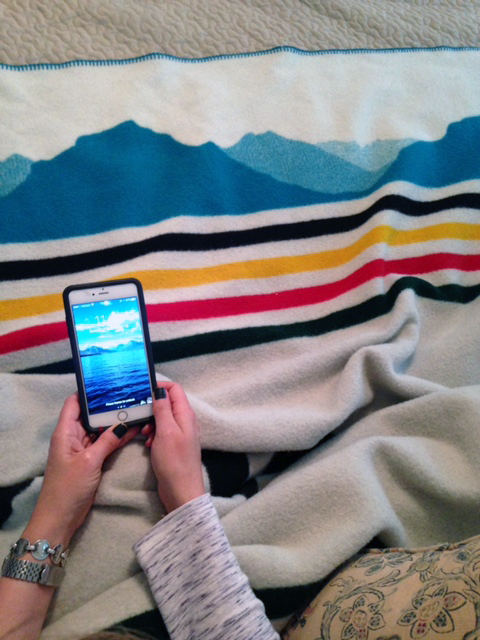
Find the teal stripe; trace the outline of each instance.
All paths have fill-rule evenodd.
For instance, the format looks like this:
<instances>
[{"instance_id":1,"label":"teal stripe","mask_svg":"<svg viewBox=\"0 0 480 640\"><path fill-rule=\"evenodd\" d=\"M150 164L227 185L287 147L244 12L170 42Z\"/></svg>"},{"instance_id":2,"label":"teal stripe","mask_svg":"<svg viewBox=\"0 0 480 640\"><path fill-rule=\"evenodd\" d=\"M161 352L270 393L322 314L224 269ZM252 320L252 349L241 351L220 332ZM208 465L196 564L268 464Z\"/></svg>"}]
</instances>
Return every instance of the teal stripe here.
<instances>
[{"instance_id":1,"label":"teal stripe","mask_svg":"<svg viewBox=\"0 0 480 640\"><path fill-rule=\"evenodd\" d=\"M306 50L286 45L265 50L227 54L223 54L193 58L183 57L157 52L136 57L121 59L105 59L101 60L81 59L71 60L59 63L39 63L16 65L0 63L0 69L19 72L25 72L43 70L56 70L68 68L86 66L93 67L116 66L123 66L151 60L174 60L182 63L193 64L204 63L213 61L256 57L288 52L303 56L311 57L331 55L380 54L400 54L416 52L442 52L446 51L457 52L471 51L473 52L480 51L480 47L469 46L465 47L452 47L448 46L399 48L400 47L375 49L361 48L344 49Z\"/></svg>"}]
</instances>

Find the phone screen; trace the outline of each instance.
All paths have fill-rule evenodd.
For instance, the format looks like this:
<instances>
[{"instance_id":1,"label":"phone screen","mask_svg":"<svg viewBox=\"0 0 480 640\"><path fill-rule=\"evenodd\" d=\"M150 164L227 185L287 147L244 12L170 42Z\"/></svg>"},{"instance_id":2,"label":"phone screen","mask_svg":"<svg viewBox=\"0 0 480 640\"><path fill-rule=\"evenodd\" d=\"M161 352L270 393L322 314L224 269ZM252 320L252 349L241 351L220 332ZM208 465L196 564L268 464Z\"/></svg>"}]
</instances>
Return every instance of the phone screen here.
<instances>
[{"instance_id":1,"label":"phone screen","mask_svg":"<svg viewBox=\"0 0 480 640\"><path fill-rule=\"evenodd\" d=\"M152 393L139 302L136 295L115 299L102 300L71 305L89 414L97 414L152 403Z\"/></svg>"}]
</instances>

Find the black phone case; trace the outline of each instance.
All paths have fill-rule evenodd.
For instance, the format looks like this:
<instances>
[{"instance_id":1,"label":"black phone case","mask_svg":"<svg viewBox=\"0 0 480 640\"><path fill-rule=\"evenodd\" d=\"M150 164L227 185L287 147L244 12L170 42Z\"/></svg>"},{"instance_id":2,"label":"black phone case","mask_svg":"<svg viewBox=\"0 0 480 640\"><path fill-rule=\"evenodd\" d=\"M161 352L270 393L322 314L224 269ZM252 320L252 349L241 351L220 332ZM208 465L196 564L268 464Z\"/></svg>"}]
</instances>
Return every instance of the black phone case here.
<instances>
[{"instance_id":1,"label":"black phone case","mask_svg":"<svg viewBox=\"0 0 480 640\"><path fill-rule=\"evenodd\" d=\"M104 428L91 427L88 421L88 414L86 402L86 395L81 372L80 358L77 352L74 324L68 297L71 291L88 288L101 287L122 284L132 283L136 285L138 292L139 305L142 318L144 332L146 353L152 387L152 393L156 387L156 380L152 348L150 339L147 314L141 282L135 278L122 279L96 282L68 286L63 292L63 299L75 373L79 396L83 425L87 432L98 434L102 432ZM150 419L142 419L124 423L129 426L133 426L147 423Z\"/></svg>"}]
</instances>

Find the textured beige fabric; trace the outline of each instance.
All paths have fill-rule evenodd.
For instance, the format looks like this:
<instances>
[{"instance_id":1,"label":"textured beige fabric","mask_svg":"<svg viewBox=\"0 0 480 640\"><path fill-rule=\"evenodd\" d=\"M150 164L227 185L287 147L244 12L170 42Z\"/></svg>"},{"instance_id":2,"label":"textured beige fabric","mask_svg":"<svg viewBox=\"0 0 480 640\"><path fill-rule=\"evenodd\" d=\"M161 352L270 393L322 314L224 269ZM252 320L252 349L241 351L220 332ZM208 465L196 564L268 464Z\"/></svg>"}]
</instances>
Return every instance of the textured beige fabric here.
<instances>
[{"instance_id":1,"label":"textured beige fabric","mask_svg":"<svg viewBox=\"0 0 480 640\"><path fill-rule=\"evenodd\" d=\"M74 59L128 58L158 52L184 57L198 57L264 50L283 44L309 50L331 49L454 46L480 46L480 0L323 0L137 0L0 0L0 63L27 64L39 62L61 62Z\"/></svg>"},{"instance_id":2,"label":"textured beige fabric","mask_svg":"<svg viewBox=\"0 0 480 640\"><path fill-rule=\"evenodd\" d=\"M476 613L480 596L480 582L478 574L478 563L480 555L480 536L461 543L413 550L404 549L372 550L356 558L335 575L306 609L292 619L282 635L283 640L365 640L369 638L380 640L398 640L405 638L439 640L473 640L478 637L480 626Z\"/></svg>"}]
</instances>

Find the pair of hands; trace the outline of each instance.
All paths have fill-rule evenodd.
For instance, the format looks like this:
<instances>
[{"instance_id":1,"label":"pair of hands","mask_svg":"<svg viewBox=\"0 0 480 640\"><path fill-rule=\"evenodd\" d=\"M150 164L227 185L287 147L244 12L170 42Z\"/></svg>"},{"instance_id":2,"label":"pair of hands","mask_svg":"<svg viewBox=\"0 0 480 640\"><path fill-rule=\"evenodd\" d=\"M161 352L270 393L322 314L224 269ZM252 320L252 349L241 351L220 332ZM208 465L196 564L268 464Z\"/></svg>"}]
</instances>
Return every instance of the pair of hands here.
<instances>
[{"instance_id":1,"label":"pair of hands","mask_svg":"<svg viewBox=\"0 0 480 640\"><path fill-rule=\"evenodd\" d=\"M81 425L79 401L76 394L67 398L61 412L58 424L52 436L44 481L37 505L26 532L31 530L44 537L48 534L54 543L60 542L67 546L72 535L83 522L91 507L101 478L103 463L111 453L129 442L140 433L146 437L145 444L151 451L152 466L158 481L159 496L167 511L170 512L205 492L201 462L200 434L195 415L182 388L176 383L166 381L161 384L165 391L165 397L153 400L153 406L156 428L151 423L142 428L131 428L124 435L112 426L94 442Z\"/></svg>"}]
</instances>

